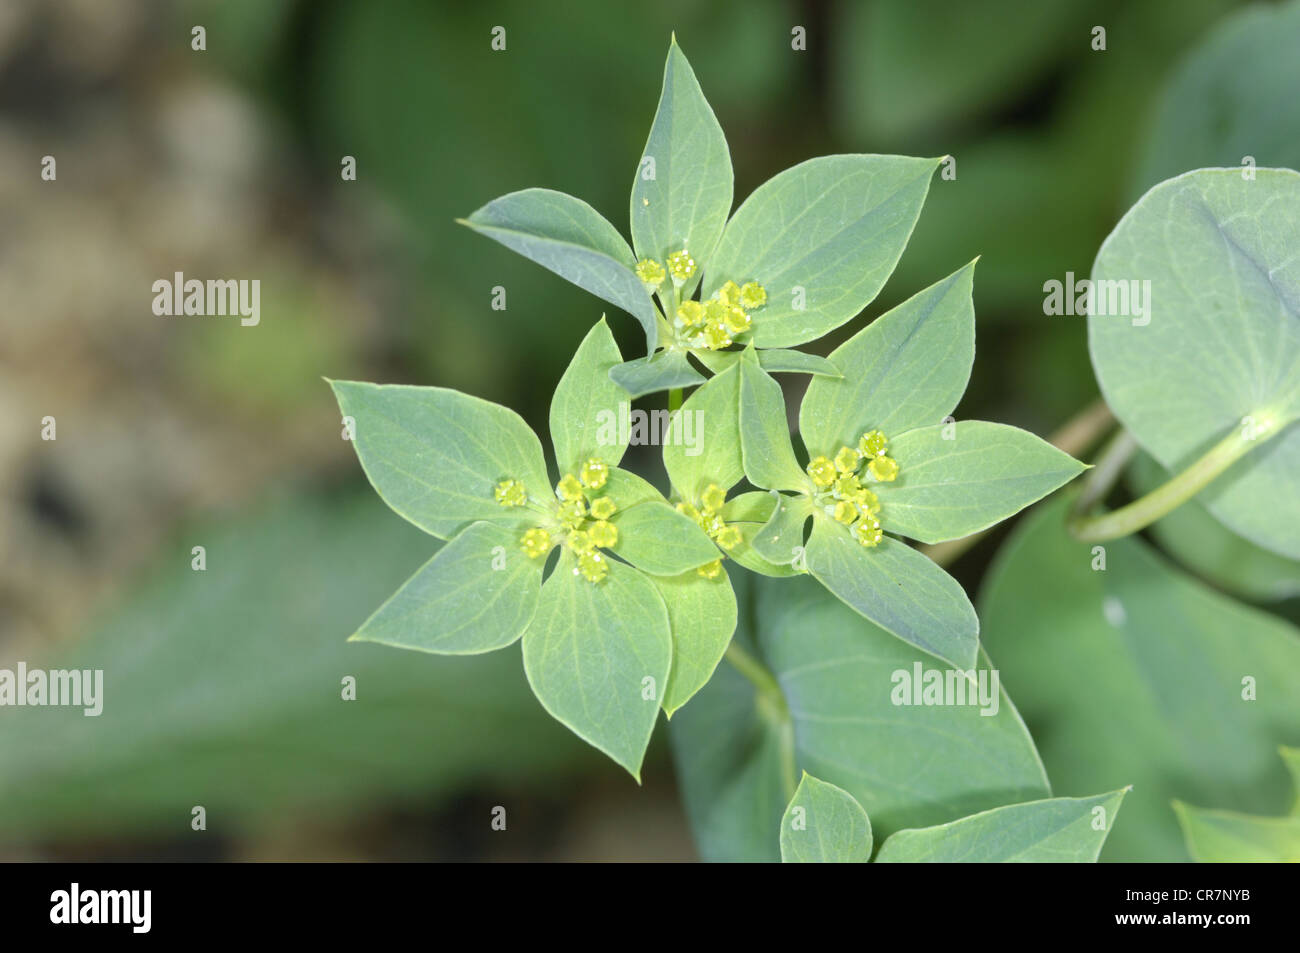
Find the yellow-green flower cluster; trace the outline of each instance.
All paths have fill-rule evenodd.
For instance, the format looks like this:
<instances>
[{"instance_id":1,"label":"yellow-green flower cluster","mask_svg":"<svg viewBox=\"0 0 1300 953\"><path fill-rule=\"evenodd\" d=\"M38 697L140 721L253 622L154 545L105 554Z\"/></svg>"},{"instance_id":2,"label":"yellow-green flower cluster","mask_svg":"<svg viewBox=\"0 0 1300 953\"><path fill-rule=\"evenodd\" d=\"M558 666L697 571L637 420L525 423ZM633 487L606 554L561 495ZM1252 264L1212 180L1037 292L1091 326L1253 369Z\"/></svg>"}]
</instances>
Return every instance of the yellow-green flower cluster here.
<instances>
[{"instance_id":1,"label":"yellow-green flower cluster","mask_svg":"<svg viewBox=\"0 0 1300 953\"><path fill-rule=\"evenodd\" d=\"M807 472L817 489L825 512L839 523L849 527L855 539L867 548L877 546L883 537L879 516L880 504L876 495L864 482L892 482L900 474L897 462L888 456L888 438L879 431L873 430L862 434L857 446L842 446L833 457L817 456L808 463Z\"/></svg>"},{"instance_id":2,"label":"yellow-green flower cluster","mask_svg":"<svg viewBox=\"0 0 1300 953\"><path fill-rule=\"evenodd\" d=\"M694 520L722 550L730 551L742 542L741 532L737 527L727 525L720 513L725 503L725 490L717 484L710 484L701 495L699 508L688 502L677 503L676 509ZM708 579L718 578L722 571L722 559L698 567L697 572Z\"/></svg>"},{"instance_id":3,"label":"yellow-green flower cluster","mask_svg":"<svg viewBox=\"0 0 1300 953\"><path fill-rule=\"evenodd\" d=\"M603 461L593 458L586 461L575 474L567 474L556 484L555 491L559 504L557 516L563 539L577 558L577 566L574 571L595 584L605 578L609 571L607 559L599 550L612 548L618 541L618 528L609 521L618 510L615 501L607 496L594 496L592 492L603 488L608 480L609 468ZM520 539L521 547L530 558L541 558L549 552L553 543L551 532L543 526L535 526L526 530ZM527 501L527 495L522 482L508 478L495 486L494 497L501 506L514 506Z\"/></svg>"},{"instance_id":4,"label":"yellow-green flower cluster","mask_svg":"<svg viewBox=\"0 0 1300 953\"><path fill-rule=\"evenodd\" d=\"M751 313L764 307L767 302L767 291L755 280L740 286L730 279L704 301L688 300L679 305L673 318L673 325L679 339L691 347L719 351L729 346L740 336L752 329ZM671 278L674 288L680 290L697 272L698 264L685 248L669 255L665 265L651 259L641 259L634 268L637 276L652 294L657 292L667 276Z\"/></svg>"}]
</instances>

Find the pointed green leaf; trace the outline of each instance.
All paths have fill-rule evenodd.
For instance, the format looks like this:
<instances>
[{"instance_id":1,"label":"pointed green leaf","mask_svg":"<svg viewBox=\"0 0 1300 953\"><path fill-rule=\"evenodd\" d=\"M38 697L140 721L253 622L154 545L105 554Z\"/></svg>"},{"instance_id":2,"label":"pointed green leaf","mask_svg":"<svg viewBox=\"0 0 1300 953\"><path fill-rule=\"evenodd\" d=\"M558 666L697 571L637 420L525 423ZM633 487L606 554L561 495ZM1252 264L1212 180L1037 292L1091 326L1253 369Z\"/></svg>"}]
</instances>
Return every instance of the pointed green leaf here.
<instances>
[{"instance_id":1,"label":"pointed green leaf","mask_svg":"<svg viewBox=\"0 0 1300 953\"><path fill-rule=\"evenodd\" d=\"M1300 817L1263 817L1191 807L1180 801L1174 801L1173 806L1183 830L1188 851L1194 860L1207 863L1300 863Z\"/></svg>"},{"instance_id":2,"label":"pointed green leaf","mask_svg":"<svg viewBox=\"0 0 1300 953\"><path fill-rule=\"evenodd\" d=\"M723 506L722 515L727 524L736 526L740 530L742 542L727 553L728 558L753 572L775 577L787 577L801 573L791 563L802 547L802 525L806 518L799 520L797 529L786 530L793 536L797 536L798 543L791 542L787 549L780 546L781 529L774 527L771 533L778 538L771 548L788 561L783 564L771 562L756 551L755 541L771 519L780 495L769 491L751 491L732 498Z\"/></svg>"},{"instance_id":3,"label":"pointed green leaf","mask_svg":"<svg viewBox=\"0 0 1300 953\"><path fill-rule=\"evenodd\" d=\"M366 621L351 639L447 655L477 654L503 648L519 638L530 621L537 604L544 560L530 558L520 549L518 530L484 522L475 522L451 540Z\"/></svg>"},{"instance_id":4,"label":"pointed green leaf","mask_svg":"<svg viewBox=\"0 0 1300 953\"><path fill-rule=\"evenodd\" d=\"M718 559L721 555L712 541L694 521L661 500L652 500L619 510L610 520L619 530L619 539L613 550L618 556L647 573L658 576L674 576Z\"/></svg>"},{"instance_id":5,"label":"pointed green leaf","mask_svg":"<svg viewBox=\"0 0 1300 953\"><path fill-rule=\"evenodd\" d=\"M605 485L595 493L599 496L608 496L615 502L620 511L629 509L638 504L650 501L665 502L663 495L651 484L643 478L632 472L618 467L611 467Z\"/></svg>"},{"instance_id":6,"label":"pointed green leaf","mask_svg":"<svg viewBox=\"0 0 1300 953\"><path fill-rule=\"evenodd\" d=\"M624 400L632 399L670 389L692 387L706 380L690 363L685 353L674 348L657 352L652 355L623 363L611 369L609 376L622 391Z\"/></svg>"},{"instance_id":7,"label":"pointed green leaf","mask_svg":"<svg viewBox=\"0 0 1300 953\"><path fill-rule=\"evenodd\" d=\"M805 772L782 819L779 839L782 862L831 863L864 863L870 860L872 849L872 833L869 819L861 806L849 793L834 785L820 780Z\"/></svg>"},{"instance_id":8,"label":"pointed green leaf","mask_svg":"<svg viewBox=\"0 0 1300 953\"><path fill-rule=\"evenodd\" d=\"M576 574L572 554L565 549L552 576L544 583L536 613L523 638L524 667L531 687L546 711L583 739L611 757L640 781L640 767L658 715L661 696L671 667L671 640L666 609L653 584L636 570L611 559L607 577L595 584Z\"/></svg>"},{"instance_id":9,"label":"pointed green leaf","mask_svg":"<svg viewBox=\"0 0 1300 953\"><path fill-rule=\"evenodd\" d=\"M689 396L682 405L676 428L680 428L681 440L665 441L663 451L664 465L673 486L682 498L698 506L701 494L708 485L717 484L727 491L744 477L738 419L738 371L730 369L710 379Z\"/></svg>"},{"instance_id":10,"label":"pointed green leaf","mask_svg":"<svg viewBox=\"0 0 1300 953\"><path fill-rule=\"evenodd\" d=\"M967 386L974 357L974 311L971 297L974 261L881 316L834 351L829 358L845 376L839 381L816 376L810 383L800 409L799 429L810 455L833 455L841 445L855 446L864 430L879 429L891 438L907 430L940 423L953 411Z\"/></svg>"},{"instance_id":11,"label":"pointed green leaf","mask_svg":"<svg viewBox=\"0 0 1300 953\"><path fill-rule=\"evenodd\" d=\"M540 440L513 410L456 391L442 388L331 381L342 414L355 420L355 448L365 473L378 494L394 511L430 534L447 540L467 524L481 519L517 527L530 515L524 507L503 507L495 501L493 491L498 482L509 477L523 482L531 499L553 499Z\"/></svg>"},{"instance_id":12,"label":"pointed green leaf","mask_svg":"<svg viewBox=\"0 0 1300 953\"><path fill-rule=\"evenodd\" d=\"M631 192L631 227L636 254L663 262L669 253L687 248L699 262L707 263L724 229L732 204L733 176L729 152L723 132L684 54L674 40L668 53L660 100Z\"/></svg>"},{"instance_id":13,"label":"pointed green leaf","mask_svg":"<svg viewBox=\"0 0 1300 953\"><path fill-rule=\"evenodd\" d=\"M1054 798L1001 807L935 827L897 831L884 841L876 862L951 862L972 863L1018 862L1056 863L1065 862L1091 863L1096 861L1126 792L1121 790L1097 796L1081 798Z\"/></svg>"},{"instance_id":14,"label":"pointed green leaf","mask_svg":"<svg viewBox=\"0 0 1300 953\"><path fill-rule=\"evenodd\" d=\"M785 403L780 385L759 366L754 349L750 348L740 362L739 394L741 442L745 474L752 483L764 489L805 491L811 488L811 482L796 458L791 441Z\"/></svg>"},{"instance_id":15,"label":"pointed green leaf","mask_svg":"<svg viewBox=\"0 0 1300 953\"><path fill-rule=\"evenodd\" d=\"M709 580L693 570L677 576L651 578L667 608L672 638L672 668L662 702L665 713L670 717L708 682L726 650L736 626L737 616L736 596L726 571Z\"/></svg>"},{"instance_id":16,"label":"pointed green leaf","mask_svg":"<svg viewBox=\"0 0 1300 953\"><path fill-rule=\"evenodd\" d=\"M780 566L786 566L803 561L799 558L804 554L806 524L813 511L813 505L807 496L785 496L772 491L771 495L775 502L767 522L754 536L752 543L754 551L767 562Z\"/></svg>"},{"instance_id":17,"label":"pointed green leaf","mask_svg":"<svg viewBox=\"0 0 1300 953\"><path fill-rule=\"evenodd\" d=\"M837 378L843 377L840 370L825 357L789 349L765 349L755 349L759 365L769 373L805 373ZM716 351L701 349L694 352L701 362L716 374L736 365L744 352L738 350Z\"/></svg>"},{"instance_id":18,"label":"pointed green leaf","mask_svg":"<svg viewBox=\"0 0 1300 953\"><path fill-rule=\"evenodd\" d=\"M618 424L628 397L610 378L610 370L623 360L603 316L587 334L572 358L553 395L549 415L549 426L560 474L575 473L585 460L595 457L612 466L618 465L626 450L627 442Z\"/></svg>"},{"instance_id":19,"label":"pointed green leaf","mask_svg":"<svg viewBox=\"0 0 1300 953\"><path fill-rule=\"evenodd\" d=\"M1105 861L1187 861L1186 847L1169 802L1174 800L1264 816L1289 811L1295 794L1276 748L1300 737L1300 630L1286 621L1229 599L1173 568L1137 536L1095 546L1074 540L1063 525L1071 500L1064 494L1042 505L1020 522L986 579L981 600L982 637L1039 742L1048 771L1060 791L1074 793L1133 784L1123 812L1105 847Z\"/></svg>"},{"instance_id":20,"label":"pointed green leaf","mask_svg":"<svg viewBox=\"0 0 1300 953\"><path fill-rule=\"evenodd\" d=\"M792 743L794 766L846 790L868 813L877 842L898 830L946 823L989 808L1051 796L1031 739L987 656L979 655L977 674L979 689L973 686L964 704L925 705L898 694L900 678L917 680L948 669L853 612L811 578L770 580L737 573L736 586L742 616L735 638L763 661L778 682L790 721L727 662L670 724L678 777L702 858L713 861L779 860L777 832L796 777L782 761L781 746Z\"/></svg>"},{"instance_id":21,"label":"pointed green leaf","mask_svg":"<svg viewBox=\"0 0 1300 953\"><path fill-rule=\"evenodd\" d=\"M818 514L807 547L807 570L847 605L906 642L964 670L973 668L978 650L979 621L962 587L950 576L921 553L903 543L886 536L871 550L857 543L846 528Z\"/></svg>"},{"instance_id":22,"label":"pointed green leaf","mask_svg":"<svg viewBox=\"0 0 1300 953\"><path fill-rule=\"evenodd\" d=\"M1257 169L1248 181L1240 169L1204 169L1171 179L1150 190L1124 217L1099 250L1091 278L1109 283L1094 290L1088 323L1091 358L1104 397L1118 419L1163 467L1180 471L1237 428L1260 442L1197 496L1213 515L1238 534L1280 555L1300 559L1300 424L1300 320L1300 173L1283 169Z\"/></svg>"},{"instance_id":23,"label":"pointed green leaf","mask_svg":"<svg viewBox=\"0 0 1300 953\"><path fill-rule=\"evenodd\" d=\"M780 173L758 188L736 211L705 270L705 298L728 280L761 282L768 294L768 304L754 315L754 344L764 348L790 347L820 337L853 317L874 299L898 261L916 223L938 160L876 155L837 155L811 159Z\"/></svg>"},{"instance_id":24,"label":"pointed green leaf","mask_svg":"<svg viewBox=\"0 0 1300 953\"><path fill-rule=\"evenodd\" d=\"M657 341L656 313L651 297L632 269L634 262L631 250L616 229L587 203L561 192L536 188L506 194L477 210L463 223L634 316L645 329L648 350L653 350Z\"/></svg>"},{"instance_id":25,"label":"pointed green leaf","mask_svg":"<svg viewBox=\"0 0 1300 953\"><path fill-rule=\"evenodd\" d=\"M897 481L872 485L881 503L883 525L891 531L929 544L959 538L984 529L1007 518L1061 486L1087 467L1031 433L1006 425L977 421L962 421L952 425L939 425L907 431L891 441L890 454L901 466Z\"/></svg>"}]
</instances>

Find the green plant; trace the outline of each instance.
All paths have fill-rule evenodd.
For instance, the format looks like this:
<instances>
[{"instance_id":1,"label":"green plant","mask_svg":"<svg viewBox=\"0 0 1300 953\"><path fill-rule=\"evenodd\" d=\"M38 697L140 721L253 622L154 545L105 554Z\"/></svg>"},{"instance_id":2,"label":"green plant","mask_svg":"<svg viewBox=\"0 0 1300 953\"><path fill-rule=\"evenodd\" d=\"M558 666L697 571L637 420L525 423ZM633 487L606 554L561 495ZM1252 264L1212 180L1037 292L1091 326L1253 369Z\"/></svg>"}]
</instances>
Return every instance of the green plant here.
<instances>
[{"instance_id":1,"label":"green plant","mask_svg":"<svg viewBox=\"0 0 1300 953\"><path fill-rule=\"evenodd\" d=\"M486 652L521 640L528 682L547 711L637 777L660 707L669 718L709 682L724 655L780 709L785 703L771 672L741 645L732 563L777 590L808 574L872 624L975 680L979 622L961 586L901 537L934 544L983 530L1061 486L1084 466L1024 430L950 416L966 386L974 353L973 262L877 319L825 359L792 349L844 324L872 301L902 254L940 160L868 155L829 156L804 162L762 185L731 217L732 175L726 140L676 41L670 47L660 102L631 193L632 248L591 206L561 193L534 188L497 198L465 223L626 311L644 327L648 354L625 363L602 318L581 343L551 399L550 427L559 481L550 478L540 442L517 414L448 389L331 382L343 414L355 423L355 450L373 486L395 511L447 544L352 637L447 655ZM671 486L668 498L620 465L632 435L618 420L632 397L670 390L663 458ZM807 776L790 811L819 813L823 801L870 829L861 805L834 786ZM771 375L782 370L814 374L799 413L806 463L792 446L781 387ZM794 829L780 829L781 852L802 858L868 859L870 840L843 847L838 836L810 851ZM785 801L794 795L794 749L780 745ZM995 814L971 820L971 833L1003 826ZM695 419L705 428L695 444L682 439ZM1047 794L1040 775L1030 789Z\"/></svg>"}]
</instances>

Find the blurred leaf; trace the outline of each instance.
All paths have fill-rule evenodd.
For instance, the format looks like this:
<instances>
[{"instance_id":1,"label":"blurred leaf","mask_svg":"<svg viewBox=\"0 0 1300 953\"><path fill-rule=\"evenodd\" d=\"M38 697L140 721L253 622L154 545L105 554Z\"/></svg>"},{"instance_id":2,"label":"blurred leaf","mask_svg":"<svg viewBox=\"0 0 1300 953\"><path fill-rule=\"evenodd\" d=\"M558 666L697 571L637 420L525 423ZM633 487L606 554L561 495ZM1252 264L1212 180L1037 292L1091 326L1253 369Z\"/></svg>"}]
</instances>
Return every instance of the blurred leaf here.
<instances>
[{"instance_id":1,"label":"blurred leaf","mask_svg":"<svg viewBox=\"0 0 1300 953\"><path fill-rule=\"evenodd\" d=\"M1300 1L1273 6L1253 5L1223 20L1181 63L1160 99L1146 142L1132 195L1136 196L1157 183L1192 169L1221 166L1238 168L1249 155L1257 166L1300 168L1300 112L1294 107L1297 84L1296 50L1300 48Z\"/></svg>"},{"instance_id":2,"label":"blurred leaf","mask_svg":"<svg viewBox=\"0 0 1300 953\"><path fill-rule=\"evenodd\" d=\"M1004 862L1047 863L1096 861L1126 792L1121 791L1086 798L1055 798L1002 807L931 828L899 831L886 840L881 848L876 862L952 862L975 863Z\"/></svg>"},{"instance_id":3,"label":"blurred leaf","mask_svg":"<svg viewBox=\"0 0 1300 953\"><path fill-rule=\"evenodd\" d=\"M1259 601L1276 601L1300 594L1300 561L1288 559L1263 549L1236 535L1212 517L1200 502L1194 499L1183 504L1153 525L1150 530L1159 544L1187 568L1213 583L1243 598ZM1129 480L1136 495L1148 493L1170 478L1170 474L1145 453L1139 453L1128 470Z\"/></svg>"},{"instance_id":4,"label":"blurred leaf","mask_svg":"<svg viewBox=\"0 0 1300 953\"><path fill-rule=\"evenodd\" d=\"M391 591L392 581L414 571L437 543L392 515L368 491L360 496L301 497L270 503L227 525L189 530L129 599L82 642L28 665L104 670L104 707L99 718L68 708L8 708L0 719L0 828L7 839L120 835L138 829L160 837L188 837L191 807L205 806L210 831L229 833L263 824L356 811L375 801L421 802L471 783L516 783L519 777L543 778L578 763L591 764L580 745L541 711L523 679L518 650L448 660L345 641L367 612ZM190 570L190 545L206 546L206 572ZM343 677L356 678L356 701L342 701Z\"/></svg>"},{"instance_id":5,"label":"blurred leaf","mask_svg":"<svg viewBox=\"0 0 1300 953\"><path fill-rule=\"evenodd\" d=\"M1207 862L1300 862L1300 749L1281 747L1279 752L1292 777L1295 798L1289 815L1284 817L1259 817L1226 811L1203 810L1175 801L1173 806L1184 834L1189 852L1196 861Z\"/></svg>"},{"instance_id":6,"label":"blurred leaf","mask_svg":"<svg viewBox=\"0 0 1300 953\"><path fill-rule=\"evenodd\" d=\"M1069 794L1132 785L1120 820L1107 841L1104 859L1122 861L1175 861L1188 859L1169 801L1176 798L1216 808L1274 814L1289 802L1285 775L1276 759L1276 745L1300 738L1300 634L1292 625L1223 597L1168 566L1135 536L1094 548L1071 539L1063 526L1069 498L1047 503L1023 521L1000 553L982 594L983 639L1032 729L1056 790ZM1104 552L1105 570L1092 568Z\"/></svg>"},{"instance_id":7,"label":"blurred leaf","mask_svg":"<svg viewBox=\"0 0 1300 953\"><path fill-rule=\"evenodd\" d=\"M1251 182L1235 170L1201 170L1167 181L1149 192L1123 218L1099 251L1093 270L1093 282L1107 282L1142 299L1141 318L1130 294L1119 298L1095 288L1088 324L1092 364L1109 407L1145 450L1170 470L1182 470L1235 428L1260 430L1259 444L1198 496L1212 514L1235 532L1263 547L1292 558L1300 558L1300 426L1290 426L1300 415L1300 172L1262 169Z\"/></svg>"},{"instance_id":8,"label":"blurred leaf","mask_svg":"<svg viewBox=\"0 0 1300 953\"><path fill-rule=\"evenodd\" d=\"M789 800L796 777L785 772L798 768L845 790L866 810L877 839L900 829L945 823L985 809L1049 796L1046 779L1027 731L1005 693L999 693L997 714L982 715L978 706L902 706L893 702L897 672L935 665L931 659L858 616L810 579L772 580L750 577L737 586L743 608L738 641L747 646L754 632L758 652L779 683L790 720L729 665L723 664L708 685L670 723L681 788L702 857L707 860L778 860L778 827ZM793 747L794 765L782 765L783 738Z\"/></svg>"}]
</instances>

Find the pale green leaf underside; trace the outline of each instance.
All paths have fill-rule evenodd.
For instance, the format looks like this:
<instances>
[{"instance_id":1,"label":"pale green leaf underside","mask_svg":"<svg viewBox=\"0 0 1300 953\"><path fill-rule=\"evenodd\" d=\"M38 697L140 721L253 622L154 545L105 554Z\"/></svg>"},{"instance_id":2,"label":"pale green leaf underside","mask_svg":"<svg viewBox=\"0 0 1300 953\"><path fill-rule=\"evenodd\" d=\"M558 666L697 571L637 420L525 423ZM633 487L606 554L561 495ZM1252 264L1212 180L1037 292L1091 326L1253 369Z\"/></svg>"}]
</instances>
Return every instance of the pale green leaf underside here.
<instances>
[{"instance_id":1,"label":"pale green leaf underside","mask_svg":"<svg viewBox=\"0 0 1300 953\"><path fill-rule=\"evenodd\" d=\"M859 313L879 292L901 256L916 222L938 160L876 155L836 155L811 159L782 172L763 184L741 205L728 224L715 253L705 264L705 298L728 280L760 282L768 292L768 305L755 315L753 341L763 348L789 347L818 338Z\"/></svg>"},{"instance_id":2,"label":"pale green leaf underside","mask_svg":"<svg viewBox=\"0 0 1300 953\"><path fill-rule=\"evenodd\" d=\"M673 487L685 499L698 506L701 493L712 483L727 491L744 477L738 419L738 371L731 368L710 379L691 394L682 405L673 434L680 434L681 440L664 441L663 462Z\"/></svg>"},{"instance_id":3,"label":"pale green leaf underside","mask_svg":"<svg viewBox=\"0 0 1300 953\"><path fill-rule=\"evenodd\" d=\"M657 342L656 314L651 297L633 271L633 253L616 229L588 204L564 193L535 187L501 196L476 211L463 223L634 316L645 330L648 350L653 350Z\"/></svg>"},{"instance_id":4,"label":"pale green leaf underside","mask_svg":"<svg viewBox=\"0 0 1300 953\"><path fill-rule=\"evenodd\" d=\"M669 718L706 684L719 663L736 627L737 602L729 577L725 571L711 580L692 570L677 576L656 577L651 580L658 590L667 608L672 638L672 667L661 704Z\"/></svg>"},{"instance_id":5,"label":"pale green leaf underside","mask_svg":"<svg viewBox=\"0 0 1300 953\"><path fill-rule=\"evenodd\" d=\"M979 621L963 589L951 576L922 554L901 542L887 536L871 550L854 541L847 528L821 515L816 517L807 548L807 570L838 598L868 619L908 643L963 670L973 667L978 650Z\"/></svg>"},{"instance_id":6,"label":"pale green leaf underside","mask_svg":"<svg viewBox=\"0 0 1300 953\"><path fill-rule=\"evenodd\" d=\"M671 665L671 640L666 609L653 584L636 570L612 560L607 578L594 584L575 574L573 556L565 549L552 576L545 581L534 618L523 637L523 659L528 680L539 701L552 716L628 770L639 782L641 763L658 715L660 699Z\"/></svg>"},{"instance_id":7,"label":"pale green leaf underside","mask_svg":"<svg viewBox=\"0 0 1300 953\"><path fill-rule=\"evenodd\" d=\"M1082 798L1054 798L1001 807L935 827L898 831L884 841L876 862L939 862L990 863L994 862L1081 863L1095 862L1126 792L1122 791Z\"/></svg>"},{"instance_id":8,"label":"pale green leaf underside","mask_svg":"<svg viewBox=\"0 0 1300 953\"><path fill-rule=\"evenodd\" d=\"M653 258L662 263L673 250L688 249L700 261L707 262L723 231L732 202L733 176L728 147L722 130L684 54L674 40L667 57L660 100L632 189L630 214L633 241L638 256ZM653 178L648 160L653 160Z\"/></svg>"},{"instance_id":9,"label":"pale green leaf underside","mask_svg":"<svg viewBox=\"0 0 1300 953\"><path fill-rule=\"evenodd\" d=\"M808 490L812 484L795 456L790 437L788 420L781 386L759 366L754 349L749 349L739 363L739 418L744 471L749 480L758 487L776 490Z\"/></svg>"},{"instance_id":10,"label":"pale green leaf underside","mask_svg":"<svg viewBox=\"0 0 1300 953\"><path fill-rule=\"evenodd\" d=\"M861 806L849 793L834 785L820 780L805 772L781 821L779 841L782 863L864 863L870 860L872 849L872 832L868 816Z\"/></svg>"},{"instance_id":11,"label":"pale green leaf underside","mask_svg":"<svg viewBox=\"0 0 1300 953\"><path fill-rule=\"evenodd\" d=\"M804 373L836 378L842 377L840 370L825 357L790 349L772 349L764 348L755 350L759 366L769 373ZM743 351L710 351L702 349L694 352L704 365L716 374L736 365L742 357Z\"/></svg>"},{"instance_id":12,"label":"pale green leaf underside","mask_svg":"<svg viewBox=\"0 0 1300 953\"><path fill-rule=\"evenodd\" d=\"M627 396L610 378L610 370L623 360L603 316L592 328L578 347L556 388L550 406L549 425L558 468L562 474L574 473L585 460L595 457L612 466L620 463L627 446L626 438L618 425Z\"/></svg>"},{"instance_id":13,"label":"pale green leaf underside","mask_svg":"<svg viewBox=\"0 0 1300 953\"><path fill-rule=\"evenodd\" d=\"M888 531L931 544L970 535L1002 521L1066 483L1085 469L1084 465L1029 432L1005 425L980 421L962 421L952 425L931 426L906 432L891 441L890 452L902 469L896 481L874 486L882 505L882 519Z\"/></svg>"},{"instance_id":14,"label":"pale green leaf underside","mask_svg":"<svg viewBox=\"0 0 1300 953\"><path fill-rule=\"evenodd\" d=\"M611 369L609 376L622 391L624 401L670 389L692 387L706 380L690 363L685 353L678 350L663 350L652 355L623 363Z\"/></svg>"},{"instance_id":15,"label":"pale green leaf underside","mask_svg":"<svg viewBox=\"0 0 1300 953\"><path fill-rule=\"evenodd\" d=\"M841 381L817 376L810 383L799 412L799 429L810 456L824 454L831 457L841 445L855 446L863 431L877 428L891 438L907 430L941 423L955 408L967 386L974 357L974 314L972 292L974 262L917 294L880 317L835 350L829 359L845 375Z\"/></svg>"},{"instance_id":16,"label":"pale green leaf underside","mask_svg":"<svg viewBox=\"0 0 1300 953\"><path fill-rule=\"evenodd\" d=\"M1188 857L1169 801L1175 800L1262 815L1275 815L1291 806L1294 790L1277 756L1277 747L1300 737L1300 634L1294 625L1221 595L1175 569L1135 536L1105 543L1103 572L1094 546L1073 539L1063 525L1070 500L1064 494L1030 513L1002 548L981 599L982 638L1037 737L1051 777L1061 791L1088 791L1133 784L1119 822L1107 841L1104 857L1110 861L1185 861Z\"/></svg>"},{"instance_id":17,"label":"pale green leaf underside","mask_svg":"<svg viewBox=\"0 0 1300 953\"><path fill-rule=\"evenodd\" d=\"M1100 250L1093 269L1093 281L1150 281L1150 298L1143 317L1091 314L1088 319L1090 350L1098 381L1109 406L1145 449L1169 470L1180 470L1247 418L1287 429L1236 463L1197 497L1216 518L1247 539L1282 555L1300 559L1300 426L1286 425L1300 417L1300 172L1274 169L1257 169L1254 181L1244 180L1240 169L1209 169L1185 174L1154 187L1125 215Z\"/></svg>"},{"instance_id":18,"label":"pale green leaf underside","mask_svg":"<svg viewBox=\"0 0 1300 953\"><path fill-rule=\"evenodd\" d=\"M459 392L442 388L331 381L343 415L354 417L356 428L355 448L365 473L377 492L394 511L430 534L446 540L467 524L481 519L517 527L528 513L526 509L501 507L492 496L495 485L506 477L522 480L531 499L552 499L541 443L525 422L510 409Z\"/></svg>"},{"instance_id":19,"label":"pale green leaf underside","mask_svg":"<svg viewBox=\"0 0 1300 953\"><path fill-rule=\"evenodd\" d=\"M447 655L477 654L505 647L520 637L534 614L540 590L543 560L530 558L520 549L518 530L484 522L473 523L450 541L365 622L351 639Z\"/></svg>"},{"instance_id":20,"label":"pale green leaf underside","mask_svg":"<svg viewBox=\"0 0 1300 953\"><path fill-rule=\"evenodd\" d=\"M619 511L610 520L619 530L619 540L613 550L618 556L645 572L658 576L674 576L718 559L720 555L714 543L694 521L666 503L659 501L647 501Z\"/></svg>"},{"instance_id":21,"label":"pale green leaf underside","mask_svg":"<svg viewBox=\"0 0 1300 953\"><path fill-rule=\"evenodd\" d=\"M861 617L811 579L766 580L747 577L758 595L747 601L737 580L742 607L753 601L753 612L742 611L742 627L756 625L759 653L779 683L791 713L797 766L846 790L867 811L877 841L897 830L945 823L992 807L1050 796L1045 775L1028 733L1002 687L992 693L996 714L980 714L994 705L896 705L892 697L896 673L944 667ZM777 828L789 799L776 751L779 734L758 704L752 685L724 664L700 693L672 719L671 732L685 803L705 860L779 860ZM978 665L988 681L989 660L981 654Z\"/></svg>"}]
</instances>

